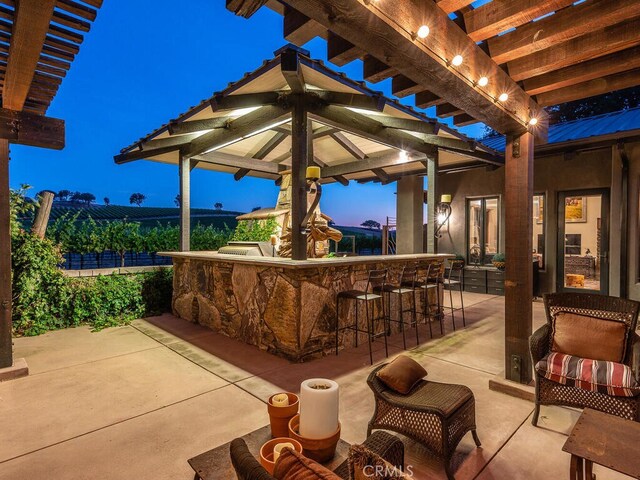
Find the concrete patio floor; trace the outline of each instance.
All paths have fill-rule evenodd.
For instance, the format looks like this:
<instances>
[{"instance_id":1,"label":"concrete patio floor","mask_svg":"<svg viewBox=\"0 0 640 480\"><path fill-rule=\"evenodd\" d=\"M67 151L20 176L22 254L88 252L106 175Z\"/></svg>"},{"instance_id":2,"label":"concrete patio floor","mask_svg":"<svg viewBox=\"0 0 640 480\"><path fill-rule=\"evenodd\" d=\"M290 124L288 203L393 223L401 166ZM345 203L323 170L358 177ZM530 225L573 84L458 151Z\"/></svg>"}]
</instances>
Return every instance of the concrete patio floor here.
<instances>
[{"instance_id":1,"label":"concrete patio floor","mask_svg":"<svg viewBox=\"0 0 640 480\"><path fill-rule=\"evenodd\" d=\"M193 478L187 459L269 423L264 400L273 392L285 390L298 391L301 380L316 376L331 377L341 384L341 417L343 438L350 443L363 442L374 401L365 381L370 369L367 345L303 364L293 364L169 315L165 315L94 333L83 327L48 333L42 336L15 339L15 357L26 357L31 371L28 377L0 384L0 418L4 419L0 447L0 479L159 479L185 480ZM454 334L447 315L445 336L436 335L430 340L425 326L419 330L422 342L416 349L414 331L408 331L408 354L425 366L432 380L465 384L475 392L478 432L483 445L477 450L469 434L464 438L453 460L456 479L510 479L544 480L569 478L569 456L560 450L580 412L558 407L543 407L539 429L530 425L533 403L489 390L489 380L503 371L504 298L475 294L465 294L467 328L462 328L460 315L456 316L458 329ZM415 479L445 479L443 469L416 444L407 440L407 464L412 465ZM389 338L390 358L404 351L400 335ZM596 466L598 480L628 478ZM544 322L542 302L534 303L535 326ZM382 341L375 342L374 363L385 361Z\"/></svg>"}]
</instances>

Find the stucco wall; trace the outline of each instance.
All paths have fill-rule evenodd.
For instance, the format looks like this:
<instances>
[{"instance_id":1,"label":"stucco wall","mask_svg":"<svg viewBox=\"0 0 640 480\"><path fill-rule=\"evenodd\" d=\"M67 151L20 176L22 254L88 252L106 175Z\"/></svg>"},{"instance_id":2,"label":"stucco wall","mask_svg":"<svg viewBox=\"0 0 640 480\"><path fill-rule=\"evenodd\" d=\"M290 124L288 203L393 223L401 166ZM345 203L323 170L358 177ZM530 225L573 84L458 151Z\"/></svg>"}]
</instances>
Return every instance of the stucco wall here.
<instances>
[{"instance_id":1,"label":"stucco wall","mask_svg":"<svg viewBox=\"0 0 640 480\"><path fill-rule=\"evenodd\" d=\"M555 290L557 246L557 206L558 192L565 191L598 188L611 188L611 226L610 231L611 257L610 272L616 274L610 275L610 292L614 295L619 292L619 258L620 217L619 212L619 184L612 185L612 177L619 169L619 162L612 161L612 148L608 148L570 154L561 154L537 158L535 162L534 179L534 193L546 193L545 216L545 247L546 257L545 268L540 275L542 292ZM445 193L453 194L452 213L449 224L449 230L444 232L439 242L438 251L444 253L466 253L465 225L466 220L465 209L466 199L479 196L500 195L502 204L504 189L504 167L493 170L488 168L449 174L439 174L438 179L438 195ZM640 148L634 147L634 158L636 199L640 172ZM504 208L500 210L500 250L504 252ZM640 283L636 287L640 294ZM615 247L618 241L617 255Z\"/></svg>"}]
</instances>

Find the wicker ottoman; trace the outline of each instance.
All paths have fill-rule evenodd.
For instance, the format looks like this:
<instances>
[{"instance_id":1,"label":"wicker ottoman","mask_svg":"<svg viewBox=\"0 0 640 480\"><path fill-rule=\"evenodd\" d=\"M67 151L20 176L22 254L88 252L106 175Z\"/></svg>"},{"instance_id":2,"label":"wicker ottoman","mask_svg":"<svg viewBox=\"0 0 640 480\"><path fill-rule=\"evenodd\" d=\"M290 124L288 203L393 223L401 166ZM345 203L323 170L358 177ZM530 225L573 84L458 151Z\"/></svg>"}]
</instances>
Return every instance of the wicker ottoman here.
<instances>
[{"instance_id":1,"label":"wicker ottoman","mask_svg":"<svg viewBox=\"0 0 640 480\"><path fill-rule=\"evenodd\" d=\"M397 432L422 444L436 457L443 461L447 479L454 479L450 466L450 461L457 446L465 434L470 431L477 446L481 444L476 432L475 415L475 397L468 387L461 385L440 383L423 380L405 396L387 388L376 376L377 371L385 365L381 365L372 371L367 381L374 394L375 400L375 408L373 416L368 425L368 436L374 428Z\"/></svg>"}]
</instances>

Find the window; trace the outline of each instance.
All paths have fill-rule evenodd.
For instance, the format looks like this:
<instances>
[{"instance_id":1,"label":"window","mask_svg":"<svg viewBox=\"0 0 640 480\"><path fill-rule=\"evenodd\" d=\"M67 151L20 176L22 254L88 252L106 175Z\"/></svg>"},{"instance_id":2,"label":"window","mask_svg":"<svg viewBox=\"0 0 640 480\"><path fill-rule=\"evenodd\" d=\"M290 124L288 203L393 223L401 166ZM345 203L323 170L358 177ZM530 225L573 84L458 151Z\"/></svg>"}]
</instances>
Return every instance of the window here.
<instances>
[{"instance_id":1,"label":"window","mask_svg":"<svg viewBox=\"0 0 640 480\"><path fill-rule=\"evenodd\" d=\"M546 224L545 207L545 194L535 194L533 197L533 236L532 241L534 258L538 260L539 269L545 269L545 228Z\"/></svg>"},{"instance_id":2,"label":"window","mask_svg":"<svg viewBox=\"0 0 640 480\"><path fill-rule=\"evenodd\" d=\"M467 255L469 264L484 265L491 264L494 255L498 253L499 239L499 197L484 197L486 198L467 199Z\"/></svg>"}]
</instances>

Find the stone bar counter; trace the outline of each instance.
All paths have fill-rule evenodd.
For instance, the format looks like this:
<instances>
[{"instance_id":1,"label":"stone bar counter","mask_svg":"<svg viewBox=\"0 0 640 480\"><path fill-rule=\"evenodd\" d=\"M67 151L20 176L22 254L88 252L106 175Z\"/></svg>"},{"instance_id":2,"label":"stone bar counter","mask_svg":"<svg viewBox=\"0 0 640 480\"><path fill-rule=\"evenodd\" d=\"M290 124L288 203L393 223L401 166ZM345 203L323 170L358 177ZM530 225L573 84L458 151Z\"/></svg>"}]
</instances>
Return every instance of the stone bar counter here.
<instances>
[{"instance_id":1,"label":"stone bar counter","mask_svg":"<svg viewBox=\"0 0 640 480\"><path fill-rule=\"evenodd\" d=\"M396 283L402 266L419 264L426 265L429 261L453 258L453 255L420 254L324 258L297 261L291 259L221 254L214 252L168 252L162 254L173 258L174 272L172 307L174 314L186 320L207 326L215 331L294 361L302 361L335 351L336 296L339 291L365 288L369 271L375 269L389 269L389 281ZM353 308L341 302L340 323L353 322ZM351 346L354 336L351 330L342 331L339 342L341 346ZM363 315L361 328L366 328ZM418 304L419 321L422 315Z\"/></svg>"}]
</instances>

